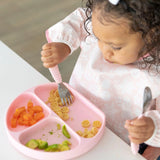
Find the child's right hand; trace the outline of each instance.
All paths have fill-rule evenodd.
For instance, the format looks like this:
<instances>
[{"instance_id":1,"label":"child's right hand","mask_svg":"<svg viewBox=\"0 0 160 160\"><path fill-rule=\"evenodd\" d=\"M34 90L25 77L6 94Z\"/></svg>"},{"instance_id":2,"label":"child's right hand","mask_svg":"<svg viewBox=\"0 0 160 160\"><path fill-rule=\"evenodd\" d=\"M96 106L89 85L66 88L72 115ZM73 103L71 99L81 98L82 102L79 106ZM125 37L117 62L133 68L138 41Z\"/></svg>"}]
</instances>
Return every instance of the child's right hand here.
<instances>
[{"instance_id":1,"label":"child's right hand","mask_svg":"<svg viewBox=\"0 0 160 160\"><path fill-rule=\"evenodd\" d=\"M69 55L71 51L68 45L64 44L65 43L55 42L51 42L53 43L48 43L43 45L42 48L41 55L41 59L43 63L43 66L47 68L50 68L55 66L60 63Z\"/></svg>"}]
</instances>

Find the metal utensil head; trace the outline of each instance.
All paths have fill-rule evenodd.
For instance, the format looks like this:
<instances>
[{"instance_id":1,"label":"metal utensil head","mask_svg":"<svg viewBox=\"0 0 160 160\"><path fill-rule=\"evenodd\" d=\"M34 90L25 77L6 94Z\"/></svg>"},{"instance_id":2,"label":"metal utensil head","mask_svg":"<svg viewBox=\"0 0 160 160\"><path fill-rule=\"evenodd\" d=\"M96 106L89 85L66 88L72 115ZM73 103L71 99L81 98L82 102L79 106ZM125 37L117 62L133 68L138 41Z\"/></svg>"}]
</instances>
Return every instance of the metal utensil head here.
<instances>
[{"instance_id":1,"label":"metal utensil head","mask_svg":"<svg viewBox=\"0 0 160 160\"><path fill-rule=\"evenodd\" d=\"M149 87L145 87L144 91L143 100L143 113L147 111L150 106L152 99L152 93L150 88Z\"/></svg>"},{"instance_id":2,"label":"metal utensil head","mask_svg":"<svg viewBox=\"0 0 160 160\"><path fill-rule=\"evenodd\" d=\"M66 86L61 82L62 83L58 83L58 90L61 101L63 106L65 105L66 106L70 105L73 101L72 98L71 94Z\"/></svg>"}]
</instances>

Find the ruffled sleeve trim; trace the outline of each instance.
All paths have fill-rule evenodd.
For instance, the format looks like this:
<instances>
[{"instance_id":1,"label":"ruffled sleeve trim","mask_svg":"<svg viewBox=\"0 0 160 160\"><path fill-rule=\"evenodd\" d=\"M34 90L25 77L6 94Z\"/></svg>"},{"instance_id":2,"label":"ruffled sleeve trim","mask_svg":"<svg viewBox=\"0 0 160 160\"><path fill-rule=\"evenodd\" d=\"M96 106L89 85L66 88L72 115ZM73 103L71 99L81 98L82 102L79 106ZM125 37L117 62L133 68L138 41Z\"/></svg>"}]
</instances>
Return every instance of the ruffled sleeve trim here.
<instances>
[{"instance_id":1,"label":"ruffled sleeve trim","mask_svg":"<svg viewBox=\"0 0 160 160\"><path fill-rule=\"evenodd\" d=\"M160 147L160 115L159 111L156 110L152 111L154 110L150 111L149 111L144 114L144 116L149 117L153 120L155 127L155 129L153 135L146 141L144 142L147 144L151 146L158 147Z\"/></svg>"}]
</instances>

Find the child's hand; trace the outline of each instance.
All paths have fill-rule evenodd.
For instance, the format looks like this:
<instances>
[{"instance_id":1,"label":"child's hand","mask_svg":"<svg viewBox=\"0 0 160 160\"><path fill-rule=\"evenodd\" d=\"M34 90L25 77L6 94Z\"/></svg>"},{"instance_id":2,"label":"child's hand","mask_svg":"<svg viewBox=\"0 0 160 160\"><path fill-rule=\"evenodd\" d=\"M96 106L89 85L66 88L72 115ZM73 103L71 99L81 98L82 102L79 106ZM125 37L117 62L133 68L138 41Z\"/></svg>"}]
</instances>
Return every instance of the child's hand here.
<instances>
[{"instance_id":1,"label":"child's hand","mask_svg":"<svg viewBox=\"0 0 160 160\"><path fill-rule=\"evenodd\" d=\"M51 42L53 43L48 43L42 46L41 57L42 63L43 61L43 66L47 68L49 68L53 67L58 64L62 62L69 54L70 53L70 49L68 45L64 44L65 43Z\"/></svg>"},{"instance_id":2,"label":"child's hand","mask_svg":"<svg viewBox=\"0 0 160 160\"><path fill-rule=\"evenodd\" d=\"M144 117L144 116L139 119L138 118L131 120L127 120L125 123L125 127L128 131L129 133L129 137L130 141L136 144L140 144L144 142L149 139L152 135L154 131L155 127L152 119L148 117Z\"/></svg>"}]
</instances>

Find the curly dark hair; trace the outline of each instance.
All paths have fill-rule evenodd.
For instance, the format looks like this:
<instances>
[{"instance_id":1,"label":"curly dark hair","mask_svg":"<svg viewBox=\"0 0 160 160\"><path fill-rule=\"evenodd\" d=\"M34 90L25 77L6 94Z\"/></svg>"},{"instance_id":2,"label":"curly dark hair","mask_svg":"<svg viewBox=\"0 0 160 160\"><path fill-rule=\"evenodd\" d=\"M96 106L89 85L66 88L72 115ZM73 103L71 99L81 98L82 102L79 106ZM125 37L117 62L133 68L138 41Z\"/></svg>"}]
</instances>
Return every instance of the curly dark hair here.
<instances>
[{"instance_id":1,"label":"curly dark hair","mask_svg":"<svg viewBox=\"0 0 160 160\"><path fill-rule=\"evenodd\" d=\"M86 8L85 11L87 19L86 19L84 24L85 28L89 35L90 35L89 31L87 31L87 24L91 21L92 17L92 14L91 14L94 9L99 9L103 18L104 19L102 20L115 22L114 20L118 18L123 17L129 20L131 23L130 22L131 31L136 32L140 32L142 33L142 37L144 41L144 46L140 52L139 53L139 57L143 56L144 54L149 53L150 57L142 58L145 63L145 67L142 68L151 68L153 65L156 66L157 71L160 72L160 0L120 0L118 4L116 5L111 4L108 0L82 0L83 2L86 1L85 6L86 4Z\"/></svg>"}]
</instances>

